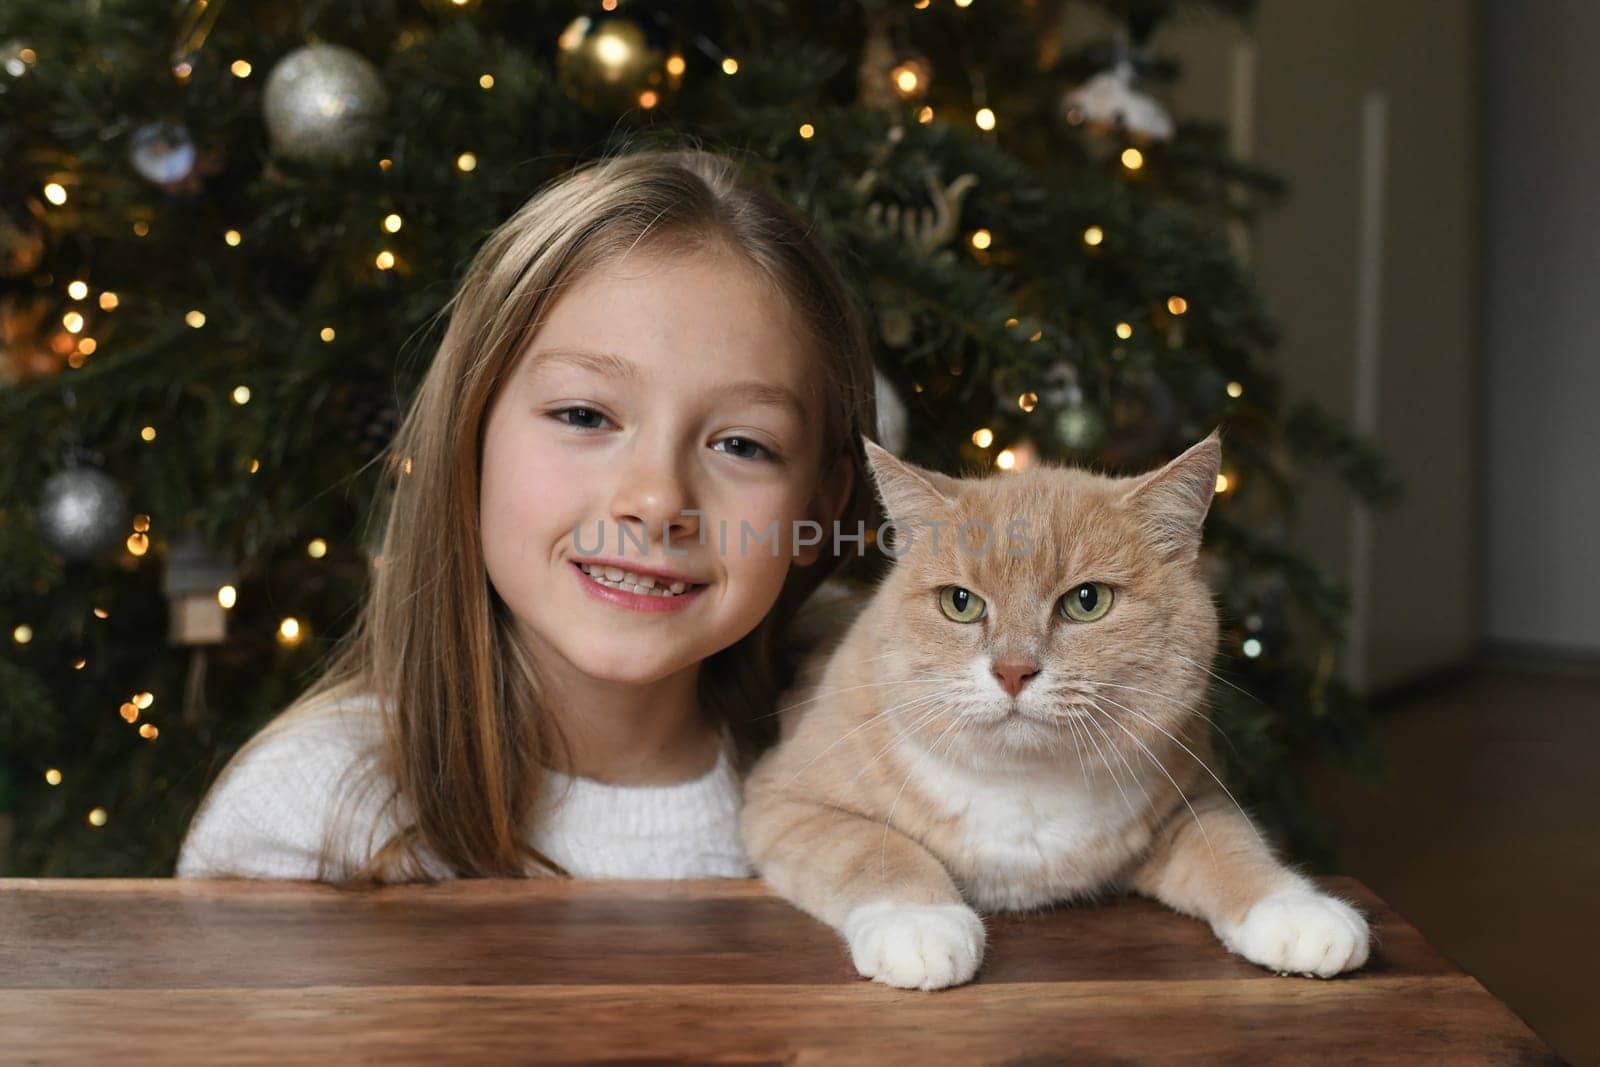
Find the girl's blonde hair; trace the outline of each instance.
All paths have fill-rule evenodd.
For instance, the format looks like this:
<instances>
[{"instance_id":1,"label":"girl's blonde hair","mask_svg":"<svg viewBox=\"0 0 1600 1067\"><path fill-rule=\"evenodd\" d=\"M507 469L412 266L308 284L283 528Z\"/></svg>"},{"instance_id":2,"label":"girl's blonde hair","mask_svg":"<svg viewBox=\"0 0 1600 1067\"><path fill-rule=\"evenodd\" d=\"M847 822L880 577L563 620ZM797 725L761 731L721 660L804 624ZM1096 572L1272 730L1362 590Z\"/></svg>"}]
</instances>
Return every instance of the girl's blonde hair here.
<instances>
[{"instance_id":1,"label":"girl's blonde hair","mask_svg":"<svg viewBox=\"0 0 1600 1067\"><path fill-rule=\"evenodd\" d=\"M359 621L320 679L250 744L352 697L373 697L383 710L383 737L359 779L346 784L345 813L363 788L378 790L398 832L353 852L334 826L322 853L322 878L355 882L414 880L427 877L426 853L458 876L502 877L565 872L528 844L526 831L548 764L566 745L541 705L538 672L514 636L510 612L488 583L479 527L480 459L486 417L495 396L560 292L580 275L637 247L732 251L790 304L811 335L825 400L820 478L838 462L853 464L853 486L839 520L848 533L873 520L874 502L861 441L875 426L873 366L863 320L844 280L801 215L745 177L735 160L694 147L637 151L601 159L553 180L488 237L451 300L444 338L389 452L396 475L372 586ZM787 666L782 655L788 622L817 586L861 549L854 541L846 553L791 570L774 607L754 632L703 662L699 686L702 708L734 740L736 764L743 770L775 737L774 705ZM366 858L358 866L334 860L343 854Z\"/></svg>"}]
</instances>

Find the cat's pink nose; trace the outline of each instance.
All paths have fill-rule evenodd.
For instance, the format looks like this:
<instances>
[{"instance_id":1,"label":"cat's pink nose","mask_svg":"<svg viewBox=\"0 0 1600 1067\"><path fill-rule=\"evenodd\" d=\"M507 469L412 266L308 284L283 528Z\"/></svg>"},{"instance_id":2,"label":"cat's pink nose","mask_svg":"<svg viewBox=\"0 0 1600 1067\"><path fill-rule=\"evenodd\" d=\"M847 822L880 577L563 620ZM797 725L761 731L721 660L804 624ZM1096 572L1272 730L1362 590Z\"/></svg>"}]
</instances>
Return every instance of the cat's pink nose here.
<instances>
[{"instance_id":1,"label":"cat's pink nose","mask_svg":"<svg viewBox=\"0 0 1600 1067\"><path fill-rule=\"evenodd\" d=\"M991 670L1009 696L1015 698L1032 678L1039 673L1039 664L1035 659L1017 659L995 660Z\"/></svg>"}]
</instances>

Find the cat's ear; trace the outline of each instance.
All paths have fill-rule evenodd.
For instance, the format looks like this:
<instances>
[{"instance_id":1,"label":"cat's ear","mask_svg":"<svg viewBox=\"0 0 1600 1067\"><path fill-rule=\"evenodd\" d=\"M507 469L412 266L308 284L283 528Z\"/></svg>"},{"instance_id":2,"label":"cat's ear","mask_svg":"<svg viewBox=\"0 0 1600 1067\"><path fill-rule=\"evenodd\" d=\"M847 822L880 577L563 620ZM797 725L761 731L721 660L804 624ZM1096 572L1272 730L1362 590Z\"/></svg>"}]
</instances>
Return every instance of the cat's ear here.
<instances>
[{"instance_id":1,"label":"cat's ear","mask_svg":"<svg viewBox=\"0 0 1600 1067\"><path fill-rule=\"evenodd\" d=\"M892 521L902 524L947 513L952 509L959 484L957 480L900 459L870 440L862 438L872 477L886 514Z\"/></svg>"},{"instance_id":2,"label":"cat's ear","mask_svg":"<svg viewBox=\"0 0 1600 1067\"><path fill-rule=\"evenodd\" d=\"M1124 502L1136 510L1156 549L1170 558L1182 561L1194 560L1198 552L1204 520L1215 494L1222 453L1219 429L1159 469L1139 478L1123 497Z\"/></svg>"}]
</instances>

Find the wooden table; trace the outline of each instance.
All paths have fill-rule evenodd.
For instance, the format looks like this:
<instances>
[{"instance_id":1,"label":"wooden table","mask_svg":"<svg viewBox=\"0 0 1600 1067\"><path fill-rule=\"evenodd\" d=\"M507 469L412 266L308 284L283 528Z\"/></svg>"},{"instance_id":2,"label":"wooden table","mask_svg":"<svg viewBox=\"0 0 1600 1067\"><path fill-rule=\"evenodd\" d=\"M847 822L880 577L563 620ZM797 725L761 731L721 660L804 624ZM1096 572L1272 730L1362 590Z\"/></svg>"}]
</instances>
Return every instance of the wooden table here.
<instances>
[{"instance_id":1,"label":"wooden table","mask_svg":"<svg viewBox=\"0 0 1600 1067\"><path fill-rule=\"evenodd\" d=\"M1225 1063L1256 1061L1559 1063L1532 1030L1357 882L1333 879L1327 885L1358 900L1374 917L1381 944L1364 972L1330 981L1272 976L1226 953L1203 925L1137 899L992 920L988 957L976 984L931 994L894 990L857 978L834 934L751 881L663 882L482 881L352 892L306 883L0 880L0 1061L34 1063L424 1062L575 1061L774 1063L1126 1062L1180 1058Z\"/></svg>"}]
</instances>

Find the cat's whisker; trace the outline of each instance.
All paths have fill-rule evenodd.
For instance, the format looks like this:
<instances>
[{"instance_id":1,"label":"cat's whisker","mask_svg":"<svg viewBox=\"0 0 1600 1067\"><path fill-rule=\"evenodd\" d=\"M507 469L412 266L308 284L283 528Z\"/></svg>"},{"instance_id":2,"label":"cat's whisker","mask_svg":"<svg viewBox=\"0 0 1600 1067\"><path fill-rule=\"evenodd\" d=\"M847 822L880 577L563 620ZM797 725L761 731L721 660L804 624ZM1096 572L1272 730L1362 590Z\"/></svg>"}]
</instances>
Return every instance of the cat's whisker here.
<instances>
[{"instance_id":1,"label":"cat's whisker","mask_svg":"<svg viewBox=\"0 0 1600 1067\"><path fill-rule=\"evenodd\" d=\"M1181 740L1153 719L1134 709L1107 696L1108 701L1117 707L1135 716L1161 732L1181 748L1205 770L1234 805L1261 843L1266 844L1253 822L1216 773L1195 753Z\"/></svg>"},{"instance_id":2,"label":"cat's whisker","mask_svg":"<svg viewBox=\"0 0 1600 1067\"><path fill-rule=\"evenodd\" d=\"M816 693L806 699L794 702L780 707L774 712L755 717L755 721L780 715L842 693L869 688L899 685L911 685L927 682L950 682L963 680L955 676L918 675L909 678L863 683L857 685L837 687Z\"/></svg>"},{"instance_id":3,"label":"cat's whisker","mask_svg":"<svg viewBox=\"0 0 1600 1067\"><path fill-rule=\"evenodd\" d=\"M1203 823L1184 792L1164 765L1135 734L1102 707L1100 711L1105 718L1124 732L1162 772L1177 791L1190 812L1206 843L1214 864L1216 859L1215 852Z\"/></svg>"},{"instance_id":4,"label":"cat's whisker","mask_svg":"<svg viewBox=\"0 0 1600 1067\"><path fill-rule=\"evenodd\" d=\"M797 770L782 787L786 789L817 761L853 735L886 718L909 708L924 704L929 705L935 713L942 698L939 693L933 693L884 708L836 738ZM923 709L919 709L915 714L920 714Z\"/></svg>"},{"instance_id":5,"label":"cat's whisker","mask_svg":"<svg viewBox=\"0 0 1600 1067\"><path fill-rule=\"evenodd\" d=\"M863 775L877 765L880 760L904 738L913 734L946 710L945 706L941 703L920 714L914 723L902 730L897 730L891 740L863 765L847 784L844 791L846 795L852 792Z\"/></svg>"},{"instance_id":6,"label":"cat's whisker","mask_svg":"<svg viewBox=\"0 0 1600 1067\"><path fill-rule=\"evenodd\" d=\"M1094 718L1084 719L1086 728L1085 733L1099 756L1102 764L1115 785L1131 815L1137 815L1138 810L1126 793L1120 778L1095 736L1088 728L1093 728L1105 742L1107 747L1117 756L1129 773L1130 778L1139 786L1145 797L1147 805L1153 806L1153 801L1143 783L1142 779L1122 755L1104 728Z\"/></svg>"},{"instance_id":7,"label":"cat's whisker","mask_svg":"<svg viewBox=\"0 0 1600 1067\"><path fill-rule=\"evenodd\" d=\"M1216 680L1234 689L1259 704L1265 705L1256 694L1250 692L1214 670L1209 665L1177 652L1170 652L1171 655L1192 665L1199 668Z\"/></svg>"},{"instance_id":8,"label":"cat's whisker","mask_svg":"<svg viewBox=\"0 0 1600 1067\"><path fill-rule=\"evenodd\" d=\"M1086 678L1081 678L1077 680L1087 685L1125 689L1157 699L1176 707L1180 712L1204 719L1212 729L1222 736L1237 757L1241 755L1237 747L1227 732L1208 715L1182 701L1159 692L1141 687Z\"/></svg>"},{"instance_id":9,"label":"cat's whisker","mask_svg":"<svg viewBox=\"0 0 1600 1067\"><path fill-rule=\"evenodd\" d=\"M887 866L886 861L887 839L892 826L894 813L906 788L921 762L936 749L943 738L954 730L958 730L966 720L964 716L956 716L935 739L932 745L926 747L911 764L904 777L902 784L893 801L884 820L884 830L880 847L880 871L886 874Z\"/></svg>"}]
</instances>

